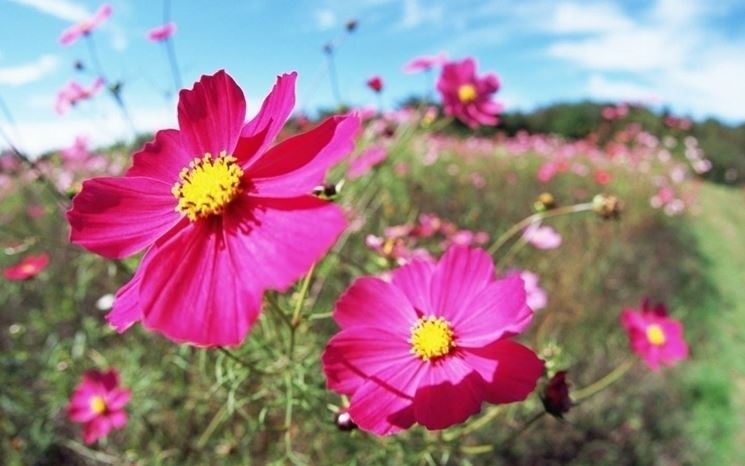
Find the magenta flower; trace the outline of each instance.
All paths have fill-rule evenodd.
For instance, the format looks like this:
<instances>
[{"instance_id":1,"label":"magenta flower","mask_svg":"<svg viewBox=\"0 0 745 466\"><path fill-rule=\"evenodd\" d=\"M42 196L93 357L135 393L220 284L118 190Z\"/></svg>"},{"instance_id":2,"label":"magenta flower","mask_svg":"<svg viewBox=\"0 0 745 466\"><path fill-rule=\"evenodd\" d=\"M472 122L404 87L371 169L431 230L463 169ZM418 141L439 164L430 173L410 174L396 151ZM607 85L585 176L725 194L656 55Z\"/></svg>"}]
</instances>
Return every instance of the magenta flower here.
<instances>
[{"instance_id":1,"label":"magenta flower","mask_svg":"<svg viewBox=\"0 0 745 466\"><path fill-rule=\"evenodd\" d=\"M481 125L496 125L498 121L497 116L502 111L502 105L492 100L492 95L498 91L500 85L497 76L491 72L480 77L476 75L476 61L472 58L467 58L459 62L450 62L445 64L437 83L437 88L442 96L445 113L456 117L471 128L475 128Z\"/></svg>"},{"instance_id":2,"label":"magenta flower","mask_svg":"<svg viewBox=\"0 0 745 466\"><path fill-rule=\"evenodd\" d=\"M60 36L59 41L62 45L70 45L75 42L81 37L88 35L112 15L112 7L108 4L102 4L91 18L89 18L64 30Z\"/></svg>"},{"instance_id":3,"label":"magenta flower","mask_svg":"<svg viewBox=\"0 0 745 466\"><path fill-rule=\"evenodd\" d=\"M154 42L161 42L166 40L170 38L176 31L176 23L170 22L163 25L154 28L147 32L147 38Z\"/></svg>"},{"instance_id":4,"label":"magenta flower","mask_svg":"<svg viewBox=\"0 0 745 466\"><path fill-rule=\"evenodd\" d=\"M381 77L376 75L369 78L366 82L367 86L373 91L377 93L381 92L383 88L383 81Z\"/></svg>"},{"instance_id":5,"label":"magenta flower","mask_svg":"<svg viewBox=\"0 0 745 466\"><path fill-rule=\"evenodd\" d=\"M123 407L129 402L131 391L121 386L118 373L114 368L107 372L87 371L84 375L82 380L73 393L67 407L67 414L70 421L83 424L83 436L85 444L90 444L101 438L105 437L111 430L123 428L127 422L127 415Z\"/></svg>"},{"instance_id":6,"label":"magenta flower","mask_svg":"<svg viewBox=\"0 0 745 466\"><path fill-rule=\"evenodd\" d=\"M443 52L438 53L440 54L429 56L422 56L416 57L408 62L403 67L403 71L407 73L413 73L432 70L432 68L443 65L447 60L447 55Z\"/></svg>"},{"instance_id":7,"label":"magenta flower","mask_svg":"<svg viewBox=\"0 0 745 466\"><path fill-rule=\"evenodd\" d=\"M350 397L349 415L360 428L378 435L390 435L418 423L429 429L442 429L461 422L480 411L482 402L505 403L523 400L532 392L543 370L543 362L529 349L513 341L511 337L522 332L532 320L533 312L526 304L523 283L518 277L495 281L492 260L486 251L455 246L449 249L437 264L426 261L415 261L394 271L391 283L370 276L357 279L336 304L333 317L342 329L330 341L322 357L323 366L329 389Z\"/></svg>"},{"instance_id":8,"label":"magenta flower","mask_svg":"<svg viewBox=\"0 0 745 466\"><path fill-rule=\"evenodd\" d=\"M350 179L356 179L368 173L371 169L386 160L387 152L385 148L381 146L372 146L354 159L353 159L347 172L347 177Z\"/></svg>"},{"instance_id":9,"label":"magenta flower","mask_svg":"<svg viewBox=\"0 0 745 466\"><path fill-rule=\"evenodd\" d=\"M265 289L286 290L328 250L345 226L344 214L336 205L311 195L313 188L323 183L326 170L352 150L359 123L355 116L333 116L315 128L269 147L293 110L296 73L281 75L253 121L244 124L246 108L243 92L224 70L202 78L189 90L180 91L178 110L179 129L162 130L134 156L133 164L123 177L103 177L86 181L67 215L71 228L71 241L108 258L121 258L147 250L134 278L117 292L114 306L106 319L121 332L140 319L145 327L161 333L171 340L205 346L240 344L259 314Z\"/></svg>"},{"instance_id":10,"label":"magenta flower","mask_svg":"<svg viewBox=\"0 0 745 466\"><path fill-rule=\"evenodd\" d=\"M520 277L524 282L526 293L526 301L528 305L532 310L536 311L546 308L548 296L546 292L539 284L539 276L532 272L525 270L511 270L506 273L505 277L516 275Z\"/></svg>"},{"instance_id":11,"label":"magenta flower","mask_svg":"<svg viewBox=\"0 0 745 466\"><path fill-rule=\"evenodd\" d=\"M87 89L75 81L71 81L58 92L55 107L56 112L62 116L71 106L77 105L80 102L94 97L103 87L105 83L102 77L97 77Z\"/></svg>"},{"instance_id":12,"label":"magenta flower","mask_svg":"<svg viewBox=\"0 0 745 466\"><path fill-rule=\"evenodd\" d=\"M561 245L562 239L560 234L556 230L549 226L541 226L537 223L533 223L524 230L523 239L536 248L545 250L557 248Z\"/></svg>"},{"instance_id":13,"label":"magenta flower","mask_svg":"<svg viewBox=\"0 0 745 466\"><path fill-rule=\"evenodd\" d=\"M631 349L638 354L649 368L654 371L658 371L661 364L672 366L688 357L688 347L683 337L683 326L680 322L667 316L665 305L660 304L654 308L649 307L649 302L645 298L639 310L628 308L624 310L621 316L621 322L629 337Z\"/></svg>"},{"instance_id":14,"label":"magenta flower","mask_svg":"<svg viewBox=\"0 0 745 466\"><path fill-rule=\"evenodd\" d=\"M11 281L24 281L33 278L43 271L47 266L49 262L49 256L46 252L38 255L30 255L25 257L18 263L5 269L3 273L4 278Z\"/></svg>"}]
</instances>

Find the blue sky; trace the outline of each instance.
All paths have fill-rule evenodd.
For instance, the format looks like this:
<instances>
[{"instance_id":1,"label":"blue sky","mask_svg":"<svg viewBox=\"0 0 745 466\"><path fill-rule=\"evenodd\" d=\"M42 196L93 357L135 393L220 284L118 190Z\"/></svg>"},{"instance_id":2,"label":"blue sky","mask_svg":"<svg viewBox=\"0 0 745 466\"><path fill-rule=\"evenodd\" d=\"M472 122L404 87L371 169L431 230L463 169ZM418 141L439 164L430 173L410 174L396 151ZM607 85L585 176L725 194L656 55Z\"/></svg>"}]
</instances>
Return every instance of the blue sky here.
<instances>
[{"instance_id":1,"label":"blue sky","mask_svg":"<svg viewBox=\"0 0 745 466\"><path fill-rule=\"evenodd\" d=\"M528 109L555 101L596 100L643 100L700 118L711 114L735 124L745 120L745 1L670 0L628 1L537 0L533 1L344 0L200 1L173 0L172 17L179 29L174 38L185 84L193 82L199 75L224 68L234 75L246 94L253 112L278 73L296 69L300 75L298 94L299 108L310 112L334 103L325 69L322 45L339 34L348 18L359 19L359 28L336 52L343 100L355 105L374 105L375 99L363 83L371 75L380 74L385 81L384 103L389 106L409 95L423 92L425 76L402 74L401 67L410 57L443 51L456 58L472 55L478 58L480 69L498 72L503 85L499 95L509 109ZM0 94L16 116L19 144L31 153L70 143L81 133L102 144L127 135L123 122L105 95L60 117L53 110L55 92L73 77L90 82L74 72L72 62L88 57L84 42L64 48L56 42L62 29L94 12L100 2L83 0L0 0ZM155 0L112 0L114 15L94 36L108 77L125 81L124 95L141 130L174 126L175 102L163 96L172 84L163 48L144 39L147 30L162 23L162 2Z\"/></svg>"}]
</instances>

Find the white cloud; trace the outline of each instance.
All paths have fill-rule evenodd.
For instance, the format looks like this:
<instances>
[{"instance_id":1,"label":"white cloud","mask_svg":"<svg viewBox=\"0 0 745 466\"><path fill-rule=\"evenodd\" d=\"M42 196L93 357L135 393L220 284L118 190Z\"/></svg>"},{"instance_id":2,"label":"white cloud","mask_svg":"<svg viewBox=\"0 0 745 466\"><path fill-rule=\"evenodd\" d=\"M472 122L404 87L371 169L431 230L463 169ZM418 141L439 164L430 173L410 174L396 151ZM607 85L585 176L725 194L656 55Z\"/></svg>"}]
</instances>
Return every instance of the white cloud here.
<instances>
[{"instance_id":1,"label":"white cloud","mask_svg":"<svg viewBox=\"0 0 745 466\"><path fill-rule=\"evenodd\" d=\"M318 29L322 31L330 29L337 24L337 19L336 15L333 10L328 9L316 10L314 14L316 21L316 25Z\"/></svg>"},{"instance_id":2,"label":"white cloud","mask_svg":"<svg viewBox=\"0 0 745 466\"><path fill-rule=\"evenodd\" d=\"M33 8L42 13L51 15L61 19L73 22L78 22L88 18L91 14L86 8L78 4L68 0L10 0L16 3Z\"/></svg>"},{"instance_id":3,"label":"white cloud","mask_svg":"<svg viewBox=\"0 0 745 466\"><path fill-rule=\"evenodd\" d=\"M615 4L602 3L582 4L567 2L563 2L556 5L550 21L550 27L553 31L561 33L574 33L601 32L607 30L621 30L628 29L633 25L632 21L621 12Z\"/></svg>"},{"instance_id":4,"label":"white cloud","mask_svg":"<svg viewBox=\"0 0 745 466\"><path fill-rule=\"evenodd\" d=\"M428 23L440 23L444 15L444 9L442 5L435 5L432 1L428 1L424 7L420 4L419 0L404 0L401 20L399 26L403 29L412 29Z\"/></svg>"},{"instance_id":5,"label":"white cloud","mask_svg":"<svg viewBox=\"0 0 745 466\"><path fill-rule=\"evenodd\" d=\"M40 79L57 69L60 61L58 57L53 55L43 55L35 61L19 65L0 68L0 84L12 86L18 86L30 83Z\"/></svg>"},{"instance_id":6,"label":"white cloud","mask_svg":"<svg viewBox=\"0 0 745 466\"><path fill-rule=\"evenodd\" d=\"M622 101L633 102L655 102L661 99L650 87L619 79L610 79L600 74L592 74L588 80L587 91L591 97L602 100Z\"/></svg>"}]
</instances>

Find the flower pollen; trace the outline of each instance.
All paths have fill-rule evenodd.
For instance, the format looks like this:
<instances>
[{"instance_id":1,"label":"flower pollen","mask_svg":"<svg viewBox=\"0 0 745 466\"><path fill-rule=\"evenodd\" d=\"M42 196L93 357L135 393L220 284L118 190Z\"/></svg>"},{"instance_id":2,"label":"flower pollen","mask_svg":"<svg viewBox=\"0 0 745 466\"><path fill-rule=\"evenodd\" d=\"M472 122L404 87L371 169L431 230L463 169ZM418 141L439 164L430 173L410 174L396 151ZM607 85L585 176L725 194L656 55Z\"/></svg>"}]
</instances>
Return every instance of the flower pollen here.
<instances>
[{"instance_id":1,"label":"flower pollen","mask_svg":"<svg viewBox=\"0 0 745 466\"><path fill-rule=\"evenodd\" d=\"M411 330L411 336L409 341L411 344L411 352L422 359L426 361L442 357L450 353L455 346L454 333L450 324L442 317L429 316L427 317L420 317Z\"/></svg>"},{"instance_id":2,"label":"flower pollen","mask_svg":"<svg viewBox=\"0 0 745 466\"><path fill-rule=\"evenodd\" d=\"M458 89L458 97L461 103L467 104L476 100L477 94L476 87L472 84L469 83L461 85Z\"/></svg>"},{"instance_id":3,"label":"flower pollen","mask_svg":"<svg viewBox=\"0 0 745 466\"><path fill-rule=\"evenodd\" d=\"M663 345L666 341L666 337L662 329L658 324L652 324L647 326L646 331L647 339L652 345L659 346Z\"/></svg>"},{"instance_id":4,"label":"flower pollen","mask_svg":"<svg viewBox=\"0 0 745 466\"><path fill-rule=\"evenodd\" d=\"M172 187L172 194L178 199L177 211L185 215L192 221L214 215L221 214L229 203L241 192L241 179L244 173L237 163L237 159L224 151L217 157L213 157L209 152L200 158L196 158L185 168L179 173L179 181Z\"/></svg>"},{"instance_id":5,"label":"flower pollen","mask_svg":"<svg viewBox=\"0 0 745 466\"><path fill-rule=\"evenodd\" d=\"M97 414L101 414L105 412L107 408L106 404L103 397L97 395L92 397L90 401L90 410Z\"/></svg>"}]
</instances>

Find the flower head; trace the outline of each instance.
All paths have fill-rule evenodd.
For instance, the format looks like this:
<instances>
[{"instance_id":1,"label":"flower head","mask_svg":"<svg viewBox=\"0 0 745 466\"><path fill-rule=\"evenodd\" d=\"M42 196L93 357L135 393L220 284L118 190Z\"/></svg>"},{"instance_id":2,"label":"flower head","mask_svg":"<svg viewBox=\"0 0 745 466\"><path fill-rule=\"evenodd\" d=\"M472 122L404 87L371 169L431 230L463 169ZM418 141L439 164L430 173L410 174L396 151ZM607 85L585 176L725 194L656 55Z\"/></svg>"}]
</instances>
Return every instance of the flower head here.
<instances>
[{"instance_id":1,"label":"flower head","mask_svg":"<svg viewBox=\"0 0 745 466\"><path fill-rule=\"evenodd\" d=\"M70 421L83 424L83 434L84 442L88 444L106 436L111 430L123 428L127 422L127 415L123 408L129 401L131 394L129 390L121 386L117 370L112 369L106 372L102 372L94 370L85 373L82 380L76 388L71 397L67 409L67 414Z\"/></svg>"},{"instance_id":2,"label":"flower head","mask_svg":"<svg viewBox=\"0 0 745 466\"><path fill-rule=\"evenodd\" d=\"M492 260L484 250L455 246L447 251L438 263L416 260L393 271L390 282L371 277L358 278L335 305L334 318L342 329L330 341L322 357L323 367L329 388L350 398L349 416L361 429L380 435L390 435L418 423L429 429L442 429L461 422L480 411L483 402L506 403L523 400L534 388L543 370L543 362L529 349L513 341L511 337L523 331L531 321L534 312L526 305L524 285L519 277L495 280Z\"/></svg>"},{"instance_id":3,"label":"flower head","mask_svg":"<svg viewBox=\"0 0 745 466\"><path fill-rule=\"evenodd\" d=\"M55 105L55 109L58 114L63 115L70 107L75 105L82 101L93 98L103 87L105 82L100 76L93 81L89 87L84 87L75 81L71 81L57 93L57 99Z\"/></svg>"},{"instance_id":4,"label":"flower head","mask_svg":"<svg viewBox=\"0 0 745 466\"><path fill-rule=\"evenodd\" d=\"M176 23L170 22L154 28L148 31L147 36L148 39L154 42L161 42L166 40L170 38L176 31Z\"/></svg>"},{"instance_id":5,"label":"flower head","mask_svg":"<svg viewBox=\"0 0 745 466\"><path fill-rule=\"evenodd\" d=\"M688 352L688 347L683 337L683 327L680 322L667 316L665 305L661 304L653 308L649 305L649 301L645 299L639 310L629 308L624 310L621 316L621 321L628 334L631 349L639 355L650 369L657 372L661 364L671 366L687 358Z\"/></svg>"},{"instance_id":6,"label":"flower head","mask_svg":"<svg viewBox=\"0 0 745 466\"><path fill-rule=\"evenodd\" d=\"M88 35L111 16L112 12L112 8L110 4L102 4L93 16L82 21L65 29L60 36L59 41L62 45L70 45L78 40L80 37Z\"/></svg>"},{"instance_id":7,"label":"flower head","mask_svg":"<svg viewBox=\"0 0 745 466\"><path fill-rule=\"evenodd\" d=\"M447 60L447 56L444 52L438 53L440 54L429 56L423 56L415 57L404 65L403 70L407 73L414 73L424 71L428 71L435 67L443 65Z\"/></svg>"},{"instance_id":8,"label":"flower head","mask_svg":"<svg viewBox=\"0 0 745 466\"><path fill-rule=\"evenodd\" d=\"M242 91L225 71L201 78L192 89L180 92L178 108L179 129L162 130L134 156L133 164L123 177L103 177L86 181L67 215L71 228L71 241L105 257L120 258L147 250L133 279L117 292L114 306L106 319L121 332L140 319L145 327L160 332L172 340L205 346L240 345L259 313L265 289L286 290L329 249L345 226L344 214L336 205L312 195L314 188L323 183L326 170L350 152L359 123L355 116L333 116L315 128L271 146L293 109L296 73L282 75L252 121L245 123L246 104Z\"/></svg>"},{"instance_id":9,"label":"flower head","mask_svg":"<svg viewBox=\"0 0 745 466\"><path fill-rule=\"evenodd\" d=\"M33 278L46 268L49 262L49 255L45 253L37 255L31 255L24 257L21 261L10 267L6 268L3 272L4 277L8 280L15 281L21 281Z\"/></svg>"},{"instance_id":10,"label":"flower head","mask_svg":"<svg viewBox=\"0 0 745 466\"><path fill-rule=\"evenodd\" d=\"M376 75L370 78L366 81L366 85L373 91L376 93L380 93L382 91L383 87L383 81L381 77Z\"/></svg>"},{"instance_id":11,"label":"flower head","mask_svg":"<svg viewBox=\"0 0 745 466\"><path fill-rule=\"evenodd\" d=\"M492 100L492 95L499 90L499 80L495 74L489 73L482 76L476 76L476 61L472 58L467 58L459 62L455 61L445 64L437 83L437 88L442 96L445 113L456 117L471 128L475 128L481 125L496 125L498 121L497 116L502 110L502 105Z\"/></svg>"}]
</instances>

